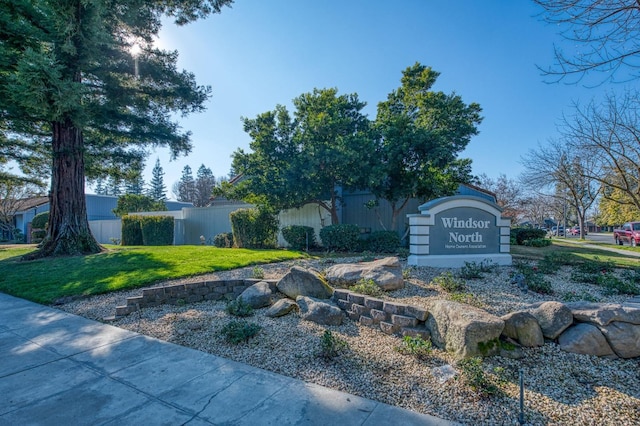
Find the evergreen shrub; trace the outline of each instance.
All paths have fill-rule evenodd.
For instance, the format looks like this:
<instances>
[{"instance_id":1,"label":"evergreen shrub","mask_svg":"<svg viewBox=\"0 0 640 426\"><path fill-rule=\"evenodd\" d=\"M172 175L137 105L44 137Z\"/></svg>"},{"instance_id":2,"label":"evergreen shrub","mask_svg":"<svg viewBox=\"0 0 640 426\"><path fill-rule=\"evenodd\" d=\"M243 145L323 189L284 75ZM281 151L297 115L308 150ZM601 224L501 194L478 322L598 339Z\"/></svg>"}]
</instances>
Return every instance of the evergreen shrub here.
<instances>
[{"instance_id":1,"label":"evergreen shrub","mask_svg":"<svg viewBox=\"0 0 640 426\"><path fill-rule=\"evenodd\" d=\"M249 209L240 209L231 213L230 216L233 234L233 242L235 247L255 249L270 248L276 248L278 227L278 219L274 214L265 209L257 208L251 208Z\"/></svg>"},{"instance_id":2,"label":"evergreen shrub","mask_svg":"<svg viewBox=\"0 0 640 426\"><path fill-rule=\"evenodd\" d=\"M320 238L325 249L337 251L354 251L358 249L359 243L360 230L357 225L349 224L337 224L324 227L320 231Z\"/></svg>"},{"instance_id":3,"label":"evergreen shrub","mask_svg":"<svg viewBox=\"0 0 640 426\"><path fill-rule=\"evenodd\" d=\"M155 246L172 245L174 238L174 218L171 216L143 216L140 222L142 233L143 244L147 246Z\"/></svg>"},{"instance_id":4,"label":"evergreen shrub","mask_svg":"<svg viewBox=\"0 0 640 426\"><path fill-rule=\"evenodd\" d=\"M316 244L314 227L298 225L285 226L281 231L284 239L289 245L292 250L305 250L314 247Z\"/></svg>"},{"instance_id":5,"label":"evergreen shrub","mask_svg":"<svg viewBox=\"0 0 640 426\"><path fill-rule=\"evenodd\" d=\"M142 216L136 215L126 215L122 217L121 240L122 246L143 245L143 240L141 222Z\"/></svg>"},{"instance_id":6,"label":"evergreen shrub","mask_svg":"<svg viewBox=\"0 0 640 426\"><path fill-rule=\"evenodd\" d=\"M229 232L227 233L221 233L214 236L213 243L214 246L220 248L231 248L233 245L233 233Z\"/></svg>"},{"instance_id":7,"label":"evergreen shrub","mask_svg":"<svg viewBox=\"0 0 640 426\"><path fill-rule=\"evenodd\" d=\"M526 245L526 242L530 240L544 239L547 233L544 229L524 228L512 228L510 232L511 234L511 241L515 241L516 245Z\"/></svg>"},{"instance_id":8,"label":"evergreen shrub","mask_svg":"<svg viewBox=\"0 0 640 426\"><path fill-rule=\"evenodd\" d=\"M367 240L368 250L375 253L396 253L401 244L400 239L396 231L386 231L382 230L372 232Z\"/></svg>"},{"instance_id":9,"label":"evergreen shrub","mask_svg":"<svg viewBox=\"0 0 640 426\"><path fill-rule=\"evenodd\" d=\"M49 212L41 212L43 213L36 214L32 220L31 225L32 223L32 229L39 229L46 230L48 225L49 216Z\"/></svg>"}]
</instances>

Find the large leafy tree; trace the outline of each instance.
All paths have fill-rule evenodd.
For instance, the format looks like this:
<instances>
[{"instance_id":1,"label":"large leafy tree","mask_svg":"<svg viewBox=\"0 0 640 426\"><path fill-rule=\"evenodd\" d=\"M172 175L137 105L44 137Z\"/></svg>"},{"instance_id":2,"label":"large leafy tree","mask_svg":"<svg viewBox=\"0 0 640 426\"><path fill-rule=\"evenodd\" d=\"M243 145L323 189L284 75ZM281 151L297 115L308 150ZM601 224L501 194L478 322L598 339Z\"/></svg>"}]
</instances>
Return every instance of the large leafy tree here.
<instances>
[{"instance_id":1,"label":"large leafy tree","mask_svg":"<svg viewBox=\"0 0 640 426\"><path fill-rule=\"evenodd\" d=\"M235 196L277 209L300 207L308 203L314 203L331 213L333 224L339 223L338 209L340 201L340 188L355 188L364 186L369 172L373 146L369 121L362 112L365 105L356 94L338 95L337 89L316 89L311 93L306 93L292 100L295 108L293 118L285 107L280 105L273 110L259 115L253 119L244 118L244 129L252 138L250 146L252 152L236 151L233 156L233 171L243 174L244 178L235 189Z\"/></svg>"},{"instance_id":2,"label":"large leafy tree","mask_svg":"<svg viewBox=\"0 0 640 426\"><path fill-rule=\"evenodd\" d=\"M460 96L431 90L440 73L417 63L402 72L401 86L389 94L387 100L379 103L375 125L380 137L376 148L375 165L372 170L369 186L375 196L390 203L392 210L392 229L395 229L396 219L410 198L430 199L453 193L459 184L471 180L470 159L458 159L458 154L465 149L471 138L478 133L477 126L481 121L481 108L477 103L465 104Z\"/></svg>"},{"instance_id":3,"label":"large leafy tree","mask_svg":"<svg viewBox=\"0 0 640 426\"><path fill-rule=\"evenodd\" d=\"M43 162L48 160L51 172L50 216L47 236L36 256L94 253L101 249L89 231L84 193L85 178L120 174L133 161L143 161L148 146L167 146L174 156L190 152L190 135L170 119L173 112L186 114L203 110L210 88L197 86L193 74L176 69L177 52L162 51L152 44L158 33L163 15L173 17L179 25L219 11L233 0L14 0L0 2L0 156L18 161L25 172L41 171ZM141 52L135 58L130 51L135 44Z\"/></svg>"}]
</instances>

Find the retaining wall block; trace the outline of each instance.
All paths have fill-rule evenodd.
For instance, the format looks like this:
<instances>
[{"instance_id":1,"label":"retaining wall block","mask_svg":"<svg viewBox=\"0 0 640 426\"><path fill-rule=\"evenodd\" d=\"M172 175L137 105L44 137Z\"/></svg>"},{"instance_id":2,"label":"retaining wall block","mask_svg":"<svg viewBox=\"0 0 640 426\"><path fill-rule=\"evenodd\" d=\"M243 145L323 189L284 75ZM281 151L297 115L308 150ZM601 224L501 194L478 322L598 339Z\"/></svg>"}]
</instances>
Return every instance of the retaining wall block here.
<instances>
[{"instance_id":1,"label":"retaining wall block","mask_svg":"<svg viewBox=\"0 0 640 426\"><path fill-rule=\"evenodd\" d=\"M364 315L361 315L359 319L360 324L361 324L365 326L373 326L374 324L374 322L372 318Z\"/></svg>"},{"instance_id":2,"label":"retaining wall block","mask_svg":"<svg viewBox=\"0 0 640 426\"><path fill-rule=\"evenodd\" d=\"M400 328L405 327L414 327L418 324L418 320L416 318L402 315L391 315L391 321L392 323Z\"/></svg>"},{"instance_id":3,"label":"retaining wall block","mask_svg":"<svg viewBox=\"0 0 640 426\"><path fill-rule=\"evenodd\" d=\"M359 315L369 315L370 309L366 307L363 305L355 304L355 303L351 305L351 310Z\"/></svg>"},{"instance_id":4,"label":"retaining wall block","mask_svg":"<svg viewBox=\"0 0 640 426\"><path fill-rule=\"evenodd\" d=\"M355 321L359 321L361 315L358 313L350 310L346 312L350 320Z\"/></svg>"},{"instance_id":5,"label":"retaining wall block","mask_svg":"<svg viewBox=\"0 0 640 426\"><path fill-rule=\"evenodd\" d=\"M186 300L188 303L192 303L199 302L203 300L203 296L202 295L192 294L193 295L189 295Z\"/></svg>"},{"instance_id":6,"label":"retaining wall block","mask_svg":"<svg viewBox=\"0 0 640 426\"><path fill-rule=\"evenodd\" d=\"M214 301L221 300L224 296L224 295L219 293L213 292L206 295L204 295L204 299L207 300L216 300Z\"/></svg>"},{"instance_id":7,"label":"retaining wall block","mask_svg":"<svg viewBox=\"0 0 640 426\"><path fill-rule=\"evenodd\" d=\"M337 299L336 302L337 306L346 311L352 310L351 309L351 305L352 307L353 303L347 300L343 299Z\"/></svg>"},{"instance_id":8,"label":"retaining wall block","mask_svg":"<svg viewBox=\"0 0 640 426\"><path fill-rule=\"evenodd\" d=\"M391 323L386 322L382 320L379 324L380 328L383 333L391 335L399 332L399 327Z\"/></svg>"},{"instance_id":9,"label":"retaining wall block","mask_svg":"<svg viewBox=\"0 0 640 426\"><path fill-rule=\"evenodd\" d=\"M387 321L387 317L388 315L384 311L375 309L371 309L369 314L372 318L374 322L375 323L379 323L382 321Z\"/></svg>"},{"instance_id":10,"label":"retaining wall block","mask_svg":"<svg viewBox=\"0 0 640 426\"><path fill-rule=\"evenodd\" d=\"M428 316L428 312L426 309L420 308L413 306L407 306L405 310L405 315L413 317L420 321L426 321L426 320Z\"/></svg>"},{"instance_id":11,"label":"retaining wall block","mask_svg":"<svg viewBox=\"0 0 640 426\"><path fill-rule=\"evenodd\" d=\"M347 290L343 289L334 289L333 296L334 300L338 301L339 300L347 300L347 296L351 293Z\"/></svg>"},{"instance_id":12,"label":"retaining wall block","mask_svg":"<svg viewBox=\"0 0 640 426\"><path fill-rule=\"evenodd\" d=\"M347 297L347 300L353 303L360 305L364 305L365 296L355 293L349 293Z\"/></svg>"},{"instance_id":13,"label":"retaining wall block","mask_svg":"<svg viewBox=\"0 0 640 426\"><path fill-rule=\"evenodd\" d=\"M383 306L383 310L388 313L391 314L400 315L404 315L407 305L389 302L384 301Z\"/></svg>"},{"instance_id":14,"label":"retaining wall block","mask_svg":"<svg viewBox=\"0 0 640 426\"><path fill-rule=\"evenodd\" d=\"M383 310L383 306L384 302L383 300L370 297L366 297L364 303L365 306L371 309Z\"/></svg>"},{"instance_id":15,"label":"retaining wall block","mask_svg":"<svg viewBox=\"0 0 640 426\"><path fill-rule=\"evenodd\" d=\"M431 336L430 331L426 327L422 326L415 327L405 327L401 328L401 332L402 336L421 337L424 341L429 340Z\"/></svg>"}]
</instances>

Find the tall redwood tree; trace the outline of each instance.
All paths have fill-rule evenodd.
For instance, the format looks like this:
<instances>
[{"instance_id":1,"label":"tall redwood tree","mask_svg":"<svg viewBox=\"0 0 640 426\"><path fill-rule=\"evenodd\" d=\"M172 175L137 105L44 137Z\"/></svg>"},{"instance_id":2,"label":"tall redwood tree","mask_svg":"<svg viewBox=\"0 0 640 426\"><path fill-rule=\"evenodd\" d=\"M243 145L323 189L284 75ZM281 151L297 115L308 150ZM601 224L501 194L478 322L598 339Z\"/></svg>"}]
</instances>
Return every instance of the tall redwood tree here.
<instances>
[{"instance_id":1,"label":"tall redwood tree","mask_svg":"<svg viewBox=\"0 0 640 426\"><path fill-rule=\"evenodd\" d=\"M13 0L0 2L0 161L16 160L24 173L42 173L44 162L50 164L51 202L48 234L36 256L86 254L98 252L101 248L91 234L88 223L84 190L85 180L107 175L124 178L129 168L145 160L147 146L167 146L175 157L191 150L190 134L171 121L171 113L186 114L203 110L211 89L196 85L194 74L176 69L177 53L154 48L153 41L160 29L162 16L172 16L177 24L184 24L212 13L218 13L234 0ZM140 50L137 55L132 54L134 45Z\"/></svg>"}]
</instances>

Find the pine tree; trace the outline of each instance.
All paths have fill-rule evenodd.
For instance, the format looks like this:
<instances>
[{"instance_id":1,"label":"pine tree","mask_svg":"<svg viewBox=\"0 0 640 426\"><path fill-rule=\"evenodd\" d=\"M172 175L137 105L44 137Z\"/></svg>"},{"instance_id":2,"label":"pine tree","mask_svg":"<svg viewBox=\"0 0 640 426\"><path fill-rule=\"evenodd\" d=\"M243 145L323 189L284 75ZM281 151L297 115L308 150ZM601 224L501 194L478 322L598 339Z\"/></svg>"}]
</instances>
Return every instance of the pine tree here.
<instances>
[{"instance_id":1,"label":"pine tree","mask_svg":"<svg viewBox=\"0 0 640 426\"><path fill-rule=\"evenodd\" d=\"M117 177L110 177L107 182L105 189L106 195L117 196L121 195L122 193L122 184L121 180Z\"/></svg>"},{"instance_id":2,"label":"pine tree","mask_svg":"<svg viewBox=\"0 0 640 426\"><path fill-rule=\"evenodd\" d=\"M191 167L189 165L185 165L183 169L181 178L177 186L177 194L176 194L178 201L189 202L193 203L196 196L196 184L194 180Z\"/></svg>"},{"instance_id":3,"label":"pine tree","mask_svg":"<svg viewBox=\"0 0 640 426\"><path fill-rule=\"evenodd\" d=\"M157 158L155 165L152 171L152 177L148 194L149 197L156 201L166 201L166 188L164 184L164 172L162 167L161 167L159 158Z\"/></svg>"},{"instance_id":4,"label":"pine tree","mask_svg":"<svg viewBox=\"0 0 640 426\"><path fill-rule=\"evenodd\" d=\"M50 218L47 236L38 250L29 257L96 253L102 250L89 229L84 190L85 178L94 179L100 176L122 176L133 161L144 161L147 146L168 147L173 157L189 153L192 147L189 132L182 132L173 120L173 113L186 114L203 111L211 89L196 85L194 74L178 69L176 52L159 50L153 43L167 15L181 25L220 11L234 0L187 0L183 1L149 0L0 0L0 151L30 173L50 166ZM134 58L130 51L135 44L141 53Z\"/></svg>"},{"instance_id":5,"label":"pine tree","mask_svg":"<svg viewBox=\"0 0 640 426\"><path fill-rule=\"evenodd\" d=\"M195 207L203 207L208 205L216 183L216 180L211 170L202 164L197 172L195 184L195 192L196 196L193 202Z\"/></svg>"},{"instance_id":6,"label":"pine tree","mask_svg":"<svg viewBox=\"0 0 640 426\"><path fill-rule=\"evenodd\" d=\"M131 174L129 178L125 179L125 190L126 194L141 195L144 193L144 189L145 183L141 171L137 171Z\"/></svg>"},{"instance_id":7,"label":"pine tree","mask_svg":"<svg viewBox=\"0 0 640 426\"><path fill-rule=\"evenodd\" d=\"M95 182L95 186L94 190L96 194L101 195L106 195L105 180L104 178L100 177L98 177Z\"/></svg>"}]
</instances>

